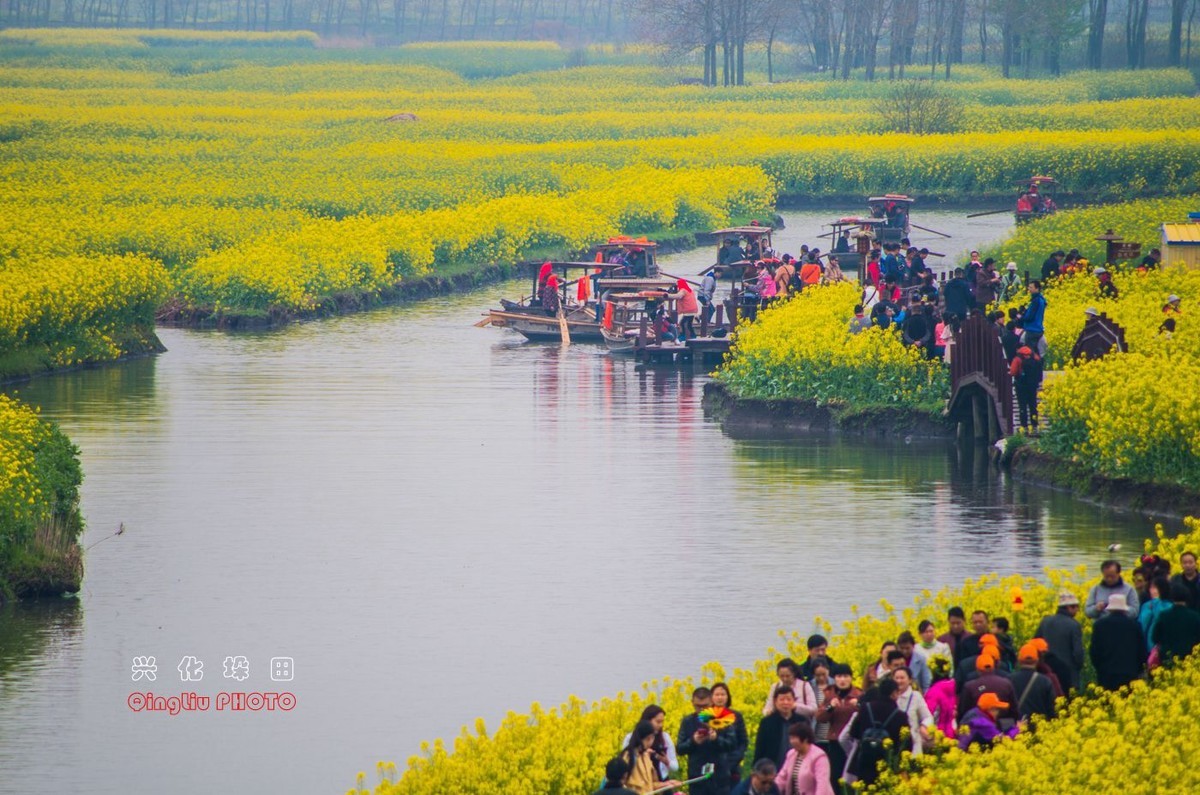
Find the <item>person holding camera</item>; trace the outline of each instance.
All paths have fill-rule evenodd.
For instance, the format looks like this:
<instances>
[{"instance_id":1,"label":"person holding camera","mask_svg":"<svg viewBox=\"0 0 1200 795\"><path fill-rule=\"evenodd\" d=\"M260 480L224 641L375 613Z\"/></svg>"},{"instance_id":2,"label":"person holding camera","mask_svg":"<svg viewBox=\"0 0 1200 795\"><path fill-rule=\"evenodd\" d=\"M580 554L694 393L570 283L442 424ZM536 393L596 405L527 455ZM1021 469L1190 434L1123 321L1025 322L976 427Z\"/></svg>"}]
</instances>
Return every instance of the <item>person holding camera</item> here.
<instances>
[{"instance_id":1,"label":"person holding camera","mask_svg":"<svg viewBox=\"0 0 1200 795\"><path fill-rule=\"evenodd\" d=\"M653 750L656 731L651 721L642 720L637 724L626 747L618 757L628 767L628 774L624 785L639 795L646 795L666 785L677 787L681 784L676 780L663 780Z\"/></svg>"},{"instance_id":2,"label":"person holding camera","mask_svg":"<svg viewBox=\"0 0 1200 795\"><path fill-rule=\"evenodd\" d=\"M654 739L650 748L651 755L659 771L660 779L665 780L671 775L678 772L680 768L674 744L670 736L664 730L666 716L663 708L656 704L650 704L644 710L638 722L649 722L655 730ZM624 746L628 747L632 738L632 733L624 739Z\"/></svg>"},{"instance_id":3,"label":"person holding camera","mask_svg":"<svg viewBox=\"0 0 1200 795\"><path fill-rule=\"evenodd\" d=\"M689 785L689 792L693 795L728 795L731 787L729 760L737 745L737 736L732 726L721 729L712 729L701 720L700 713L712 706L712 694L708 687L695 688L692 698L694 713L683 718L676 744L678 753L688 757L688 780L699 779ZM701 779L710 765L713 775Z\"/></svg>"}]
</instances>

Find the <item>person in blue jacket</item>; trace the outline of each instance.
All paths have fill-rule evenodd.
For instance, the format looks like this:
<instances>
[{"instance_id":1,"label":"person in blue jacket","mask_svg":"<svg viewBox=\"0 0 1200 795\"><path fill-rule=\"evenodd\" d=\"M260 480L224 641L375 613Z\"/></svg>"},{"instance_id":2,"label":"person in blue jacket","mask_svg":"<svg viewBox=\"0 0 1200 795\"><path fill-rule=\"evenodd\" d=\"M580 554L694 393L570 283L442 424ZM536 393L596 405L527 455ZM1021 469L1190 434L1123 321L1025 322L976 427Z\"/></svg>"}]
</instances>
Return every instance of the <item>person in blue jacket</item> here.
<instances>
[{"instance_id":1,"label":"person in blue jacket","mask_svg":"<svg viewBox=\"0 0 1200 795\"><path fill-rule=\"evenodd\" d=\"M1047 302L1041 290L1041 281L1033 280L1029 284L1027 288L1030 295L1030 300L1021 318L1020 325L1024 332L1021 342L1044 357L1045 353L1041 345L1044 334L1044 319Z\"/></svg>"}]
</instances>

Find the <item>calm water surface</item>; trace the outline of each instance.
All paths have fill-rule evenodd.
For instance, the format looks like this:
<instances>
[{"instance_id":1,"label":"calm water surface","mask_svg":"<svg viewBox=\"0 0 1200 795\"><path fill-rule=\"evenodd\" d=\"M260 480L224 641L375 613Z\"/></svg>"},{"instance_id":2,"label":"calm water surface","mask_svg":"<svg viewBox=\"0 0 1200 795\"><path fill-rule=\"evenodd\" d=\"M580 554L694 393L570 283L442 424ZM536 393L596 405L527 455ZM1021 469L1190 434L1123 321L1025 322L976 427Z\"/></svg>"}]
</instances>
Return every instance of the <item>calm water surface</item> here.
<instances>
[{"instance_id":1,"label":"calm water surface","mask_svg":"<svg viewBox=\"0 0 1200 795\"><path fill-rule=\"evenodd\" d=\"M663 675L688 675L709 659L744 665L761 656L780 628L808 630L814 613L837 619L882 597L903 602L922 589L995 570L1028 572L1098 560L1111 540L1133 541L1150 530L1150 520L1014 484L951 447L812 439L780 442L731 440L703 416L699 403L704 379L670 370L644 371L593 346L534 345L507 331L471 327L484 308L525 288L524 280L457 297L255 334L161 331L168 353L153 359L39 380L14 391L62 425L83 451L87 577L80 599L11 606L0 612L0 792L22 792L64 785L94 793L336 793L381 759L402 762L426 739L453 734L480 715L493 724L509 709L608 695ZM126 704L131 691L160 693L288 690L298 699L292 712L136 714ZM915 216L916 222L957 235L940 249L952 254L1005 234L1008 216L979 219L967 240L962 212ZM833 213L791 213L777 247L795 252ZM667 271L694 273L709 261L706 251L664 260ZM272 657L294 658L294 682L272 682L267 669ZM156 656L157 680L132 682L132 657ZM204 661L203 680L182 683L177 666L185 655ZM247 680L224 679L223 660L241 654L250 662Z\"/></svg>"}]
</instances>

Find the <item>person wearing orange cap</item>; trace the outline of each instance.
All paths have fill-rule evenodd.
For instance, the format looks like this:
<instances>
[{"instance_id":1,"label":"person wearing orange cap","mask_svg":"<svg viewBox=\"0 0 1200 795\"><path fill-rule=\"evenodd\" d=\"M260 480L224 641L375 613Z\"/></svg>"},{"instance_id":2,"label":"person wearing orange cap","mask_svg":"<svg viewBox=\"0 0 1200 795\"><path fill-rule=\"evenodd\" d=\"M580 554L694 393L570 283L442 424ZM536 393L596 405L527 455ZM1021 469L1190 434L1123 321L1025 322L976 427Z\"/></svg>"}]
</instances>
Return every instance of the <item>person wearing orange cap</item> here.
<instances>
[{"instance_id":1,"label":"person wearing orange cap","mask_svg":"<svg viewBox=\"0 0 1200 795\"><path fill-rule=\"evenodd\" d=\"M978 675L964 684L958 698L958 708L960 725L965 719L966 713L975 706L982 695L992 693L1009 705L1016 705L1016 695L1011 680L995 672L999 654L988 648L976 658L975 663ZM1010 706L1005 708L1004 718L1014 720L1018 718L1015 708Z\"/></svg>"},{"instance_id":2,"label":"person wearing orange cap","mask_svg":"<svg viewBox=\"0 0 1200 795\"><path fill-rule=\"evenodd\" d=\"M1037 672L1041 653L1037 645L1031 642L1021 647L1017 654L1019 670L1012 677L1013 690L1018 694L1016 708L1021 720L1028 721L1032 715L1040 715L1047 719L1055 717L1055 697L1054 687L1047 675Z\"/></svg>"},{"instance_id":3,"label":"person wearing orange cap","mask_svg":"<svg viewBox=\"0 0 1200 795\"><path fill-rule=\"evenodd\" d=\"M986 749L1002 737L1014 738L1019 730L1015 723L1007 729L1002 729L1000 723L1002 715L1011 710L1011 704L1002 700L993 693L984 693L976 705L969 710L961 723L960 729L959 748L965 751L972 745L978 745Z\"/></svg>"},{"instance_id":4,"label":"person wearing orange cap","mask_svg":"<svg viewBox=\"0 0 1200 795\"><path fill-rule=\"evenodd\" d=\"M1027 644L1034 647L1038 653L1037 672L1045 676L1050 680L1056 698L1067 696L1067 691L1061 683L1069 680L1071 673L1069 667L1059 659L1050 651L1048 642L1042 638L1034 638Z\"/></svg>"}]
</instances>

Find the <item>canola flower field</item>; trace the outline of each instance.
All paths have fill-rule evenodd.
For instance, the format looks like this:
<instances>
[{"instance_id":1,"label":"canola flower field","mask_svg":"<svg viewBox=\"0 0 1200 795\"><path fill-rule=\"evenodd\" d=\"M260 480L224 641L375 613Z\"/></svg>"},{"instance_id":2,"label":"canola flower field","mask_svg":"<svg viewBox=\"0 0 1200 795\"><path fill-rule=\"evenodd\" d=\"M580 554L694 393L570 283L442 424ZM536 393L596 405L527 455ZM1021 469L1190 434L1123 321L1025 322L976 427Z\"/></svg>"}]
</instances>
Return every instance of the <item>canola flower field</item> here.
<instances>
[{"instance_id":1,"label":"canola flower field","mask_svg":"<svg viewBox=\"0 0 1200 795\"><path fill-rule=\"evenodd\" d=\"M719 663L707 663L694 677L648 681L638 690L589 703L575 698L549 710L535 703L526 714L512 712L492 731L480 719L448 744L441 740L426 745L401 768L391 761L378 764L376 784L363 772L349 795L411 795L451 791L484 791L516 795L535 791L579 795L594 792L606 762L615 754L647 704L660 703L668 715L666 730L675 736L683 716L691 712L690 693L698 685L726 681L753 737L762 716L759 709L775 679L775 663L786 655L800 662L806 658L805 639L799 632L780 633L782 643L748 669L725 670ZM1144 730L1169 731L1172 722L1149 718L1166 697L1162 689L1138 685L1131 693L1106 697L1091 696L1078 700L1065 717L996 756L952 751L926 756L920 769L907 757L899 762L906 778L888 777L880 788L919 793L942 791L993 792L1006 775L1027 785L1014 790L1049 793L1083 791L1075 782L1094 778L1117 765L1130 776L1121 780L1148 780L1155 768L1158 747L1141 742ZM911 606L900 608L881 600L879 614L860 613L857 605L851 608L855 618L844 623L840 632L818 616L813 624L830 639L829 656L859 672L878 656L880 645L927 618L944 627L946 611L952 605L1012 617L1014 640L1029 639L1042 616L1054 612L1060 590L1072 590L1082 600L1096 579L1082 567L1073 571L1047 570L1043 578L989 575L954 588L922 592ZM1185 534L1165 539L1161 526L1144 547L1179 567L1179 554L1200 542L1200 521L1189 517ZM1200 706L1200 688L1169 692L1173 705L1166 714L1186 715ZM1069 743L1084 740L1092 747L1102 745L1110 753L1086 755L1074 765L1060 764ZM1192 660L1176 674L1184 683L1200 679L1200 660ZM1116 716L1119 727L1097 722L1099 715ZM1080 614L1086 645L1092 623ZM991 783L983 788L968 784L974 775ZM1023 611L1014 612L1014 592L1022 595ZM957 787L941 789L949 781Z\"/></svg>"},{"instance_id":2,"label":"canola flower field","mask_svg":"<svg viewBox=\"0 0 1200 795\"><path fill-rule=\"evenodd\" d=\"M59 551L77 560L70 551L54 549L56 541L73 547L81 527L78 509L78 489L82 479L77 450L57 426L41 419L36 410L5 395L0 395L0 599L44 576L43 568L59 566ZM53 537L65 532L69 537L64 539L47 536L47 528L54 528Z\"/></svg>"},{"instance_id":3,"label":"canola flower field","mask_svg":"<svg viewBox=\"0 0 1200 795\"><path fill-rule=\"evenodd\" d=\"M1200 382L1200 327L1193 316L1200 303L1200 272L1174 267L1143 271L1128 263L1110 264L1119 298L1103 297L1091 268L1104 260L1103 244L1092 239L1109 227L1151 249L1162 220L1182 219L1198 205L1196 195L1075 210L1025 225L990 254L1017 262L1020 269L1040 278L1040 264L1052 250L1077 246L1092 260L1088 267L1045 283L1047 368L1066 371L1045 383L1040 408L1050 424L1034 444L1039 450L1105 477L1200 489L1200 399L1194 385ZM714 375L739 399L800 401L826 407L843 417L888 407L939 416L950 393L949 373L940 359L931 361L904 345L896 331L873 328L856 335L848 330L860 292L851 284L839 284L810 289L763 312L758 322L742 329L726 362ZM1098 362L1069 362L1072 349L1092 307L1124 328L1128 353L1113 353ZM1163 308L1171 294L1181 298L1181 314L1166 314ZM998 307L1004 311L1023 308L1029 297L1024 294ZM1175 318L1175 331L1166 334L1161 327L1167 316Z\"/></svg>"},{"instance_id":4,"label":"canola flower field","mask_svg":"<svg viewBox=\"0 0 1200 795\"><path fill-rule=\"evenodd\" d=\"M80 358L100 361L116 352L101 343L110 317L133 316L155 303L219 314L304 313L342 292L374 294L405 279L472 265L510 261L534 251L580 249L604 235L708 228L769 209L779 195L861 195L884 188L963 196L1010 192L1012 180L1049 169L1075 189L1097 196L1200 188L1200 103L1191 74L1182 70L1072 75L1056 80L1003 81L982 67L963 68L944 88L965 103L959 131L925 138L888 134L877 111L888 85L815 79L719 91L680 83L682 69L661 66L652 51L589 50L585 67L565 68L571 54L547 43L414 45L390 49L345 51L318 47L310 35L218 34L160 31L16 31L0 32L0 161L7 210L0 222L0 288L22 279L41 286L42 305L0 308L4 339L32 345L41 338L81 336L49 308L86 261L112 256L136 272L137 292L96 285L91 299L107 310ZM71 353L54 352L50 364L71 361Z\"/></svg>"},{"instance_id":5,"label":"canola flower field","mask_svg":"<svg viewBox=\"0 0 1200 795\"><path fill-rule=\"evenodd\" d=\"M1104 243L1093 239L1108 229L1143 245L1143 252L1159 245L1159 223L1182 220L1200 204L1200 195L1167 199L1146 200L1070 211L1023 226L992 254L999 260L1010 259L1040 278L1040 263L1055 248L1079 247L1090 267L1047 283L1046 337L1048 345L1047 366L1067 371L1047 384L1042 395L1042 410L1050 425L1036 443L1038 449L1107 477L1177 485L1200 490L1200 406L1194 386L1200 377L1200 331L1193 313L1200 304L1200 272L1171 268L1142 272L1132 267L1134 263L1104 263ZM1096 362L1068 362L1071 350L1084 325L1088 308L1094 308L1124 328L1128 353L1114 353ZM1118 293L1117 299L1101 296L1091 267L1109 264ZM1181 297L1181 312L1166 314L1163 309L1169 295ZM1175 318L1175 330L1167 334L1161 327L1167 316ZM1023 296L1000 308L1018 307L1028 299Z\"/></svg>"},{"instance_id":6,"label":"canola flower field","mask_svg":"<svg viewBox=\"0 0 1200 795\"><path fill-rule=\"evenodd\" d=\"M942 360L927 360L920 352L905 346L895 332L875 327L853 335L848 325L862 296L857 283L843 282L804 290L800 295L778 302L760 314L758 321L741 329L725 366L717 372L717 378L741 398L801 400L841 411L860 411L883 406L940 412L949 391L949 378Z\"/></svg>"}]
</instances>

